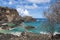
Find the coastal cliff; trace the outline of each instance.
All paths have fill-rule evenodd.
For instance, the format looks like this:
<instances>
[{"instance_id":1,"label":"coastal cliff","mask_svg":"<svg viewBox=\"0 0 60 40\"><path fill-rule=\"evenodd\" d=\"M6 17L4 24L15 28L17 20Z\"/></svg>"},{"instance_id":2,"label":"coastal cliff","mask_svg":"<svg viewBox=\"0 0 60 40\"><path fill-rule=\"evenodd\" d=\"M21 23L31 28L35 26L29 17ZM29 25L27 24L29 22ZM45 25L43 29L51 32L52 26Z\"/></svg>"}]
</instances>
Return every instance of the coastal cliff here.
<instances>
[{"instance_id":1,"label":"coastal cliff","mask_svg":"<svg viewBox=\"0 0 60 40\"><path fill-rule=\"evenodd\" d=\"M18 13L16 9L5 7L1 7L0 5L0 27L3 27L1 28L7 30L7 29L16 27L22 23L23 22L25 21L21 19L23 18L18 14Z\"/></svg>"},{"instance_id":2,"label":"coastal cliff","mask_svg":"<svg viewBox=\"0 0 60 40\"><path fill-rule=\"evenodd\" d=\"M11 22L14 20L17 20L15 21L19 20L19 19L21 16L20 17L16 9L14 9L6 7L0 7L0 21Z\"/></svg>"},{"instance_id":3,"label":"coastal cliff","mask_svg":"<svg viewBox=\"0 0 60 40\"><path fill-rule=\"evenodd\" d=\"M21 17L18 13L16 9L5 7L0 7L0 22L12 22L21 21L19 22L25 21L29 22L30 21L37 21L35 19L30 16L27 16Z\"/></svg>"},{"instance_id":4,"label":"coastal cliff","mask_svg":"<svg viewBox=\"0 0 60 40\"><path fill-rule=\"evenodd\" d=\"M5 7L1 7L0 5L0 28L2 26L3 29L9 29L10 27L15 28L13 27L21 26L19 25L23 22L32 22L37 21L35 19L30 16L26 16L22 17L20 16L16 9Z\"/></svg>"}]
</instances>

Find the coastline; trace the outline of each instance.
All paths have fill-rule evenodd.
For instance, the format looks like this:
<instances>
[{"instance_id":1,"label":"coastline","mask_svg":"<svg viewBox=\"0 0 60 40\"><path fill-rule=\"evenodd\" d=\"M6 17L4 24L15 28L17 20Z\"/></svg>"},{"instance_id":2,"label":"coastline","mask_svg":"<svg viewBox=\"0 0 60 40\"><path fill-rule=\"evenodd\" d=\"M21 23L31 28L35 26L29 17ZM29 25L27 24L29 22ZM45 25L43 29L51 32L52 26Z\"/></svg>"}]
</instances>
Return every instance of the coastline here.
<instances>
[{"instance_id":1,"label":"coastline","mask_svg":"<svg viewBox=\"0 0 60 40\"><path fill-rule=\"evenodd\" d=\"M3 33L0 33L0 40L5 40L6 39L6 40L51 40L52 38L51 38L51 35L47 35L47 34L34 34L34 33L26 32L26 34L23 32L24 33L19 35L18 33L20 33L20 32L16 32L11 34L3 34ZM56 39L57 36L53 36L54 38L53 38L54 40L60 40L60 37L58 37L58 39ZM17 35L18 34L18 35ZM3 39L2 39L3 38Z\"/></svg>"},{"instance_id":2,"label":"coastline","mask_svg":"<svg viewBox=\"0 0 60 40\"><path fill-rule=\"evenodd\" d=\"M10 30L5 30L0 27L0 31L1 29L0 33L8 34L12 34L15 35L20 36L22 32L21 32L15 31L17 32L9 31L15 29L17 27L13 28L8 29ZM45 32L41 31L40 33L35 33L38 34L45 34L49 35L50 33ZM54 35L59 34L60 34L59 32L54 32ZM30 33L32 33L31 31ZM28 30L28 32L29 32L29 31Z\"/></svg>"},{"instance_id":3,"label":"coastline","mask_svg":"<svg viewBox=\"0 0 60 40\"><path fill-rule=\"evenodd\" d=\"M45 34L49 35L51 33L44 32L40 32L40 34ZM55 34L60 34L59 32L55 32L52 34L57 35Z\"/></svg>"},{"instance_id":4,"label":"coastline","mask_svg":"<svg viewBox=\"0 0 60 40\"><path fill-rule=\"evenodd\" d=\"M12 32L11 34L15 35L20 36L22 32ZM50 35L50 33L43 32L39 32L41 33L39 34ZM54 35L59 34L60 34L59 32L55 32ZM32 32L27 32L30 33ZM35 34L37 33L32 33Z\"/></svg>"}]
</instances>

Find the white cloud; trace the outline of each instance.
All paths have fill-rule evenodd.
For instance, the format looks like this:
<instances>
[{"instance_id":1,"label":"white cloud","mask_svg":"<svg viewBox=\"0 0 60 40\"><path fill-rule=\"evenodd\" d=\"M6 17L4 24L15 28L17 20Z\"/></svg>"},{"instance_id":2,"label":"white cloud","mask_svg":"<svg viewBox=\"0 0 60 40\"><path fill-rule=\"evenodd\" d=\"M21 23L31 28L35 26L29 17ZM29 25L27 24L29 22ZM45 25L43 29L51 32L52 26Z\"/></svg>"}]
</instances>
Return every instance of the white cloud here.
<instances>
[{"instance_id":1,"label":"white cloud","mask_svg":"<svg viewBox=\"0 0 60 40\"><path fill-rule=\"evenodd\" d=\"M29 11L26 9L20 8L16 8L19 14L19 15L24 16L30 16Z\"/></svg>"},{"instance_id":2,"label":"white cloud","mask_svg":"<svg viewBox=\"0 0 60 40\"><path fill-rule=\"evenodd\" d=\"M12 2L11 0L9 3L10 5L14 3Z\"/></svg>"},{"instance_id":3,"label":"white cloud","mask_svg":"<svg viewBox=\"0 0 60 40\"><path fill-rule=\"evenodd\" d=\"M43 3L50 2L50 0L27 0L28 2L37 3Z\"/></svg>"},{"instance_id":4,"label":"white cloud","mask_svg":"<svg viewBox=\"0 0 60 40\"><path fill-rule=\"evenodd\" d=\"M23 12L24 15L26 16L30 16L29 12L27 12L29 11L25 9Z\"/></svg>"},{"instance_id":5,"label":"white cloud","mask_svg":"<svg viewBox=\"0 0 60 40\"><path fill-rule=\"evenodd\" d=\"M34 4L30 6L26 5L25 6L26 9L35 9L39 7L35 4Z\"/></svg>"},{"instance_id":6,"label":"white cloud","mask_svg":"<svg viewBox=\"0 0 60 40\"><path fill-rule=\"evenodd\" d=\"M26 9L48 9L50 7L48 6L38 6L35 4L34 4L30 6L26 5L25 6Z\"/></svg>"},{"instance_id":7,"label":"white cloud","mask_svg":"<svg viewBox=\"0 0 60 40\"><path fill-rule=\"evenodd\" d=\"M34 9L39 8L35 3L32 5L23 5L25 6L21 5L16 5L17 8L28 9Z\"/></svg>"},{"instance_id":8,"label":"white cloud","mask_svg":"<svg viewBox=\"0 0 60 40\"><path fill-rule=\"evenodd\" d=\"M15 1L13 0L9 0L9 4L11 5L14 4Z\"/></svg>"}]
</instances>

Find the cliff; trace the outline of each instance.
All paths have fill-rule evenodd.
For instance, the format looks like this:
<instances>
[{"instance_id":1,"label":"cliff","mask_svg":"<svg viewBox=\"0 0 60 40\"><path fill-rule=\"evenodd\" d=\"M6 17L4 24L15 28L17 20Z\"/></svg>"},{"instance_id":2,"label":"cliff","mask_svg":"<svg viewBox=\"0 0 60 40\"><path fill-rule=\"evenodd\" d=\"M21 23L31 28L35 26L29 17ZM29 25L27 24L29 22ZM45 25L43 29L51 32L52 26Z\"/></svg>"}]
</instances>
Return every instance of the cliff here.
<instances>
[{"instance_id":1,"label":"cliff","mask_svg":"<svg viewBox=\"0 0 60 40\"><path fill-rule=\"evenodd\" d=\"M0 7L0 21L3 22L1 21L5 22L9 22L16 21L20 20L21 16L20 17L16 9L14 9L6 7Z\"/></svg>"},{"instance_id":2,"label":"cliff","mask_svg":"<svg viewBox=\"0 0 60 40\"><path fill-rule=\"evenodd\" d=\"M0 22L16 22L14 23L18 22L27 21L27 22L32 21L37 21L35 19L30 16L24 16L22 19L21 15L20 17L16 9L5 7L0 7Z\"/></svg>"}]
</instances>

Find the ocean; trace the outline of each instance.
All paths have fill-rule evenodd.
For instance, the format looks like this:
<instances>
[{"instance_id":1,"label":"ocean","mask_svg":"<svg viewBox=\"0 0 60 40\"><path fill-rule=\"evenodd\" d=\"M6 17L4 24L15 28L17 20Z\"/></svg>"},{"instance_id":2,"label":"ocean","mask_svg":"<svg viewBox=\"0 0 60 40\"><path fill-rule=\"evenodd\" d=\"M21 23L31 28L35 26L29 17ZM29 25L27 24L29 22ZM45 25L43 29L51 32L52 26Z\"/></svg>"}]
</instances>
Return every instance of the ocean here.
<instances>
[{"instance_id":1,"label":"ocean","mask_svg":"<svg viewBox=\"0 0 60 40\"><path fill-rule=\"evenodd\" d=\"M12 31L14 33L17 32L25 32L23 31L34 33L40 34L41 33L46 34L50 32L59 33L60 33L60 24L55 24L53 28L51 27L46 19L36 19L36 21L34 22L24 22L21 24L22 25L17 27L10 29L12 30L6 30L0 31L0 32L5 33L9 33L9 35ZM33 29L26 29L24 28L28 26L32 26L36 28Z\"/></svg>"},{"instance_id":2,"label":"ocean","mask_svg":"<svg viewBox=\"0 0 60 40\"><path fill-rule=\"evenodd\" d=\"M60 30L60 24L55 24L55 26L53 28L51 27L46 19L36 19L36 21L34 22L24 22L23 21L22 26L17 27L9 31L16 32L24 32L24 31L28 32L37 33L38 34L39 33L43 33L56 32L57 33L58 32L59 34ZM24 28L28 26L32 26L36 28L32 29L28 29L30 30Z\"/></svg>"}]
</instances>

